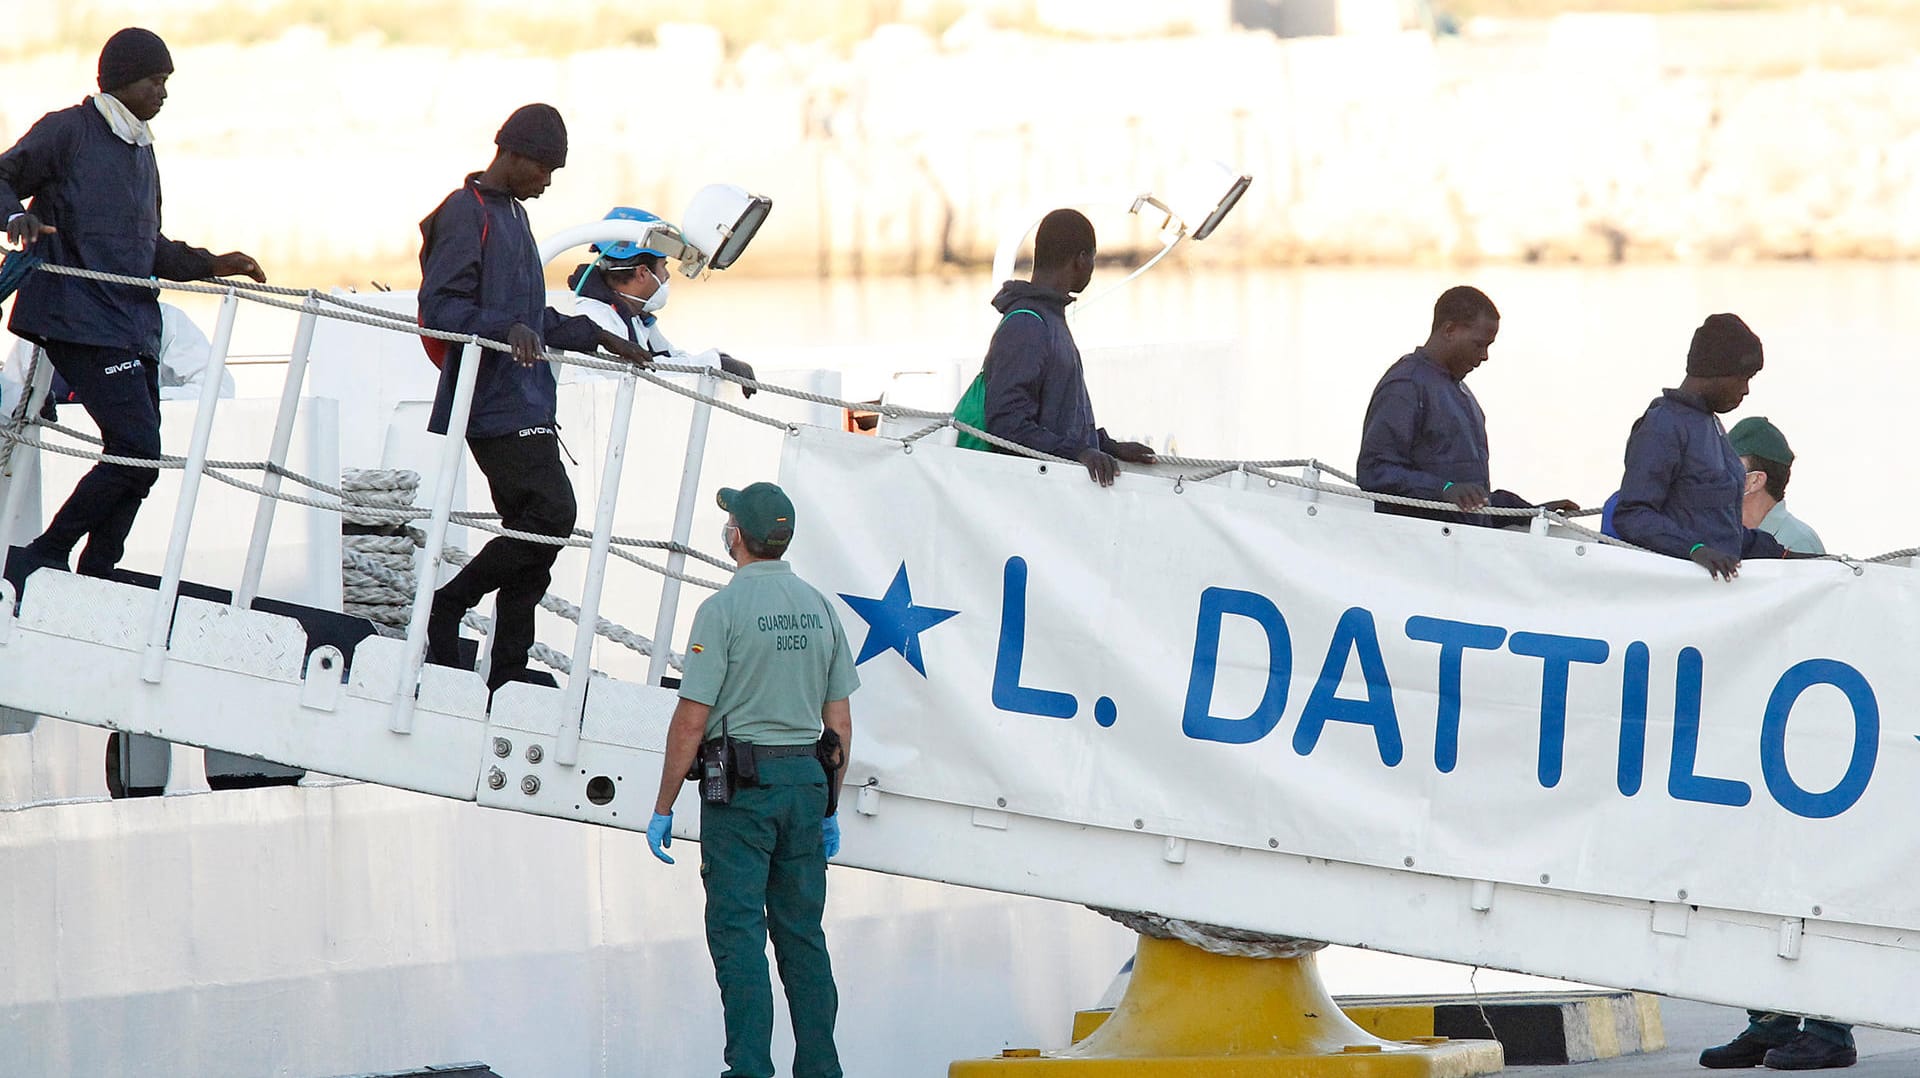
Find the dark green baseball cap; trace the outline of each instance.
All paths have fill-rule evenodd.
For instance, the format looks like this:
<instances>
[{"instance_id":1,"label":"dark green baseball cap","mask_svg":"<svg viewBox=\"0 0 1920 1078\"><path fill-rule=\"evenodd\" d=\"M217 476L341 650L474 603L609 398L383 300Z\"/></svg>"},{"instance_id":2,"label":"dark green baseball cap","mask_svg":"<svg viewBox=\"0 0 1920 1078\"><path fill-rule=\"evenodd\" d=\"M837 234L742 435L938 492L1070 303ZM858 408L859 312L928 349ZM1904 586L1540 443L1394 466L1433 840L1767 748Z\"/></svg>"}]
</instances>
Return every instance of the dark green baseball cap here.
<instances>
[{"instance_id":1,"label":"dark green baseball cap","mask_svg":"<svg viewBox=\"0 0 1920 1078\"><path fill-rule=\"evenodd\" d=\"M1753 416L1741 420L1727 434L1736 452L1743 456L1752 456L1790 466L1794 460L1794 454L1783 434L1765 416Z\"/></svg>"},{"instance_id":2,"label":"dark green baseball cap","mask_svg":"<svg viewBox=\"0 0 1920 1078\"><path fill-rule=\"evenodd\" d=\"M792 540L795 515L793 503L778 485L767 482L757 482L741 489L723 488L718 492L717 503L731 515L743 534L759 543L776 548L784 547Z\"/></svg>"}]
</instances>

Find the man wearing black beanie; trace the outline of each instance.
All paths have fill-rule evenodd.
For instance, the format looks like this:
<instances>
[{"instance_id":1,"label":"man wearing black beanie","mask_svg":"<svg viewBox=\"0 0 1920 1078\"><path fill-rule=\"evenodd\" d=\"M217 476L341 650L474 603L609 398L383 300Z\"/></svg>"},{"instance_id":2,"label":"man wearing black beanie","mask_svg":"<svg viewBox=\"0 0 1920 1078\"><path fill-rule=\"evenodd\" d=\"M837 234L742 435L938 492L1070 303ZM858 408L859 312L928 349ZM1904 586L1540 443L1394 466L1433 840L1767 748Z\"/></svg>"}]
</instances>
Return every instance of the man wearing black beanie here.
<instances>
[{"instance_id":1,"label":"man wearing black beanie","mask_svg":"<svg viewBox=\"0 0 1920 1078\"><path fill-rule=\"evenodd\" d=\"M149 31L130 27L113 35L99 56L99 93L78 105L46 115L0 158L0 213L11 241L31 248L49 263L142 278L191 280L236 274L266 280L255 259L238 252L219 255L167 238L160 232L160 188L149 123L162 107L173 64L164 42ZM41 347L100 428L106 454L155 459L161 452L156 358L161 340L161 311L153 289L110 284L41 272L30 275L18 294L9 326L15 334ZM44 532L26 548L38 562L65 568L74 547L86 539L77 570L88 575L106 575L119 561L140 505L158 477L155 470L101 462L85 475Z\"/></svg>"},{"instance_id":2,"label":"man wearing black beanie","mask_svg":"<svg viewBox=\"0 0 1920 1078\"><path fill-rule=\"evenodd\" d=\"M1774 537L1743 525L1742 508L1746 469L1718 417L1737 408L1747 395L1751 378L1764 367L1763 347L1757 335L1735 314L1714 314L1695 331L1687 360L1687 374L1677 389L1666 389L1635 423L1627 443L1624 474L1612 523L1619 537L1656 552L1695 561L1717 579L1733 580L1744 557L1779 558L1787 554Z\"/></svg>"},{"instance_id":3,"label":"man wearing black beanie","mask_svg":"<svg viewBox=\"0 0 1920 1078\"><path fill-rule=\"evenodd\" d=\"M544 354L547 347L588 353L598 347L628 361L647 366L651 353L582 316L565 317L547 306L542 263L522 200L540 197L567 158L567 132L559 112L548 104L530 104L513 112L494 139L499 150L486 170L473 174L422 222L420 325L507 343L512 353L485 350L470 358L459 344L441 354L428 344L442 370L428 426L433 433L449 434L455 381L463 361L479 362L466 436L470 452L486 479L504 528L557 537L570 536L578 508L561 456L557 430L557 379ZM497 536L435 594L428 625L428 662L459 666L459 624L487 593L496 591L494 643L487 681L490 689L522 677L535 636L535 608L549 585L557 546Z\"/></svg>"}]
</instances>

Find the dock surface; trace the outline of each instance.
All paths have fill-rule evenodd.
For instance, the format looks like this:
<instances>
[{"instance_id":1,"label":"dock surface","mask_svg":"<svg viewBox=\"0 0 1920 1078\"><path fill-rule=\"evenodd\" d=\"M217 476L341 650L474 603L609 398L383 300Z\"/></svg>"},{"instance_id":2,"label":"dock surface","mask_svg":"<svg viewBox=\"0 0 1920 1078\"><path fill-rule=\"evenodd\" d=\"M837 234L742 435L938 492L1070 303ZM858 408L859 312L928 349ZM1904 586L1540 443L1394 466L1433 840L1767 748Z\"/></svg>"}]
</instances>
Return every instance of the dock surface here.
<instances>
[{"instance_id":1,"label":"dock surface","mask_svg":"<svg viewBox=\"0 0 1920 1078\"><path fill-rule=\"evenodd\" d=\"M1674 1078L1720 1074L1770 1075L1790 1073L1757 1068L1747 1071L1710 1071L1698 1065L1698 1055L1704 1048L1727 1042L1745 1027L1746 1017L1743 1010L1672 999L1662 1000L1662 1017L1669 1047L1661 1052L1562 1066L1515 1066L1501 1073L1519 1078ZM1861 1027L1855 1031L1860 1062L1849 1069L1807 1073L1845 1075L1849 1078L1907 1078L1920 1073L1920 1035L1897 1033Z\"/></svg>"}]
</instances>

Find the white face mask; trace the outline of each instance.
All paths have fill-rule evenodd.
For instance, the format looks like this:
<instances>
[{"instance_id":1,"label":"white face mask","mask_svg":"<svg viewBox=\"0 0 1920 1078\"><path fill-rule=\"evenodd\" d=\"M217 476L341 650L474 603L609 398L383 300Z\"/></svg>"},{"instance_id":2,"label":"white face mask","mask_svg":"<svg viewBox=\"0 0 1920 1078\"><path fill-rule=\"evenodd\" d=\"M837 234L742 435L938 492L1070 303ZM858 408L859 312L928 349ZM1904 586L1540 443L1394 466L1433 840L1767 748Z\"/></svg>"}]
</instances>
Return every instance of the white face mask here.
<instances>
[{"instance_id":1,"label":"white face mask","mask_svg":"<svg viewBox=\"0 0 1920 1078\"><path fill-rule=\"evenodd\" d=\"M644 313L654 313L664 308L668 301L670 290L670 278L659 278L657 288L642 304L641 308Z\"/></svg>"},{"instance_id":2,"label":"white face mask","mask_svg":"<svg viewBox=\"0 0 1920 1078\"><path fill-rule=\"evenodd\" d=\"M730 522L723 523L721 535L721 548L730 555L732 550L736 530L734 524Z\"/></svg>"}]
</instances>

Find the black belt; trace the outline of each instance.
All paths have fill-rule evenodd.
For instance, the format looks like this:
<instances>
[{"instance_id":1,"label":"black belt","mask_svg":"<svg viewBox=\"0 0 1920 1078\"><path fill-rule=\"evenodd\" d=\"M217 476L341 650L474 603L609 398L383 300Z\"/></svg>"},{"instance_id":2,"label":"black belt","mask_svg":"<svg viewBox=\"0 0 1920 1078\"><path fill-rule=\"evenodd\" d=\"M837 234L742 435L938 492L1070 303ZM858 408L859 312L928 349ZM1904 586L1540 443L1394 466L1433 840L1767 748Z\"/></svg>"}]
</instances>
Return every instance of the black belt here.
<instances>
[{"instance_id":1,"label":"black belt","mask_svg":"<svg viewBox=\"0 0 1920 1078\"><path fill-rule=\"evenodd\" d=\"M817 747L813 744L804 745L778 746L767 746L753 745L752 750L757 759L773 759L802 756L815 756Z\"/></svg>"}]
</instances>

